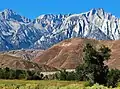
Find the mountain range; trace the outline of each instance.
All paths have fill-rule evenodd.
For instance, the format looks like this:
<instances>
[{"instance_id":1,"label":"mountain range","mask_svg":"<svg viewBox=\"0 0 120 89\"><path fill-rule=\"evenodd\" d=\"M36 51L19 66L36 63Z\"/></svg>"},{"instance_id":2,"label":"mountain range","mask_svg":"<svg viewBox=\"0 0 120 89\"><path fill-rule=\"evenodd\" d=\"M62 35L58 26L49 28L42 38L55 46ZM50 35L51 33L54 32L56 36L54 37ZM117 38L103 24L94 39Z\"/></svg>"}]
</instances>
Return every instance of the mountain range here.
<instances>
[{"instance_id":1,"label":"mountain range","mask_svg":"<svg viewBox=\"0 0 120 89\"><path fill-rule=\"evenodd\" d=\"M64 15L60 14L59 15L49 14L41 15L38 17L32 20L23 16L20 15L13 11L9 9L5 9L5 10L0 12L0 51L4 51L22 49L47 49L57 43L66 39L78 37L83 38L90 38L100 40L119 40L120 38L120 19L111 14L106 12L102 9L98 8L99 9L93 9L87 12L79 14L68 14Z\"/></svg>"}]
</instances>

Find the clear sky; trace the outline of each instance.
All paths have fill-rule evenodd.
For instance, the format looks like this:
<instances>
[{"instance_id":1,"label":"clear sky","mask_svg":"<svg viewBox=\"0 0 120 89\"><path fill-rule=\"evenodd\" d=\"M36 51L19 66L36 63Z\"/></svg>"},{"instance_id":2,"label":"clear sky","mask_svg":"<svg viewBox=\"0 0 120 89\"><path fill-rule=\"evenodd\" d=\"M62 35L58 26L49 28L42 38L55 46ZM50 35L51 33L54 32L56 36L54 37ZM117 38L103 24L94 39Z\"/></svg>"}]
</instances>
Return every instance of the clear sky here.
<instances>
[{"instance_id":1,"label":"clear sky","mask_svg":"<svg viewBox=\"0 0 120 89\"><path fill-rule=\"evenodd\" d=\"M16 12L22 15L32 19L37 17L42 14L61 14L59 13L63 14L74 13L79 13L88 11L93 8L103 8L106 12L110 12L111 13L118 17L120 17L120 0L0 0L0 11L1 11L8 8L9 9L11 9Z\"/></svg>"}]
</instances>

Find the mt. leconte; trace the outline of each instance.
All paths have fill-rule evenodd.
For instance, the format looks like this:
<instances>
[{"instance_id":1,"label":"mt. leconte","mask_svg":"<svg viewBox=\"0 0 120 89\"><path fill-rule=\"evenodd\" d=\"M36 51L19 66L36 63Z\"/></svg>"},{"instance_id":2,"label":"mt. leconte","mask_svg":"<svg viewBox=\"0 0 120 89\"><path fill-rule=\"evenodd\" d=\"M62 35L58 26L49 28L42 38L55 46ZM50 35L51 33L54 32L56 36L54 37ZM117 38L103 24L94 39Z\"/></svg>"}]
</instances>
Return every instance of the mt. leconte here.
<instances>
[{"instance_id":1,"label":"mt. leconte","mask_svg":"<svg viewBox=\"0 0 120 89\"><path fill-rule=\"evenodd\" d=\"M60 15L62 14L56 15L50 14L42 15L33 20L26 18L9 9L3 10L5 11L0 12L0 51L10 50L21 49L28 49L32 48L37 49L46 49L55 44L63 40L70 38L78 37L85 38L91 38L99 40L119 40L120 38L120 19L109 13L107 13L102 9L93 9L87 12L79 14L74 14Z\"/></svg>"}]
</instances>

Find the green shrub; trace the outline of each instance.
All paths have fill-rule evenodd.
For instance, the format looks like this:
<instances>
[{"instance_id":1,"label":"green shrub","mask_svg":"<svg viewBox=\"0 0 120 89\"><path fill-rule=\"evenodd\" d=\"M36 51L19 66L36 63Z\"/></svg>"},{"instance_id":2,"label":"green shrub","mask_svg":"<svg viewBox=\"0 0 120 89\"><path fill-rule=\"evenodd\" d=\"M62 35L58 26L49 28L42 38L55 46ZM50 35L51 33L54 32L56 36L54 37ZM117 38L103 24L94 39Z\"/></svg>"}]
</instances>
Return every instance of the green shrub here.
<instances>
[{"instance_id":1,"label":"green shrub","mask_svg":"<svg viewBox=\"0 0 120 89\"><path fill-rule=\"evenodd\" d=\"M102 85L96 84L94 84L94 85L90 87L86 87L85 89L107 89L109 88Z\"/></svg>"},{"instance_id":2,"label":"green shrub","mask_svg":"<svg viewBox=\"0 0 120 89\"><path fill-rule=\"evenodd\" d=\"M107 78L107 86L108 86L111 87L109 86L116 87L117 87L118 83L120 80L120 70L116 69L113 69L109 70L109 72Z\"/></svg>"},{"instance_id":3,"label":"green shrub","mask_svg":"<svg viewBox=\"0 0 120 89\"><path fill-rule=\"evenodd\" d=\"M66 80L72 81L70 80L76 80L76 73L74 72L68 72L66 78Z\"/></svg>"},{"instance_id":4,"label":"green shrub","mask_svg":"<svg viewBox=\"0 0 120 89\"><path fill-rule=\"evenodd\" d=\"M57 73L53 76L57 79L62 80L66 80L71 81L72 80L76 80L76 73L74 72L68 72L65 70L61 70L60 73Z\"/></svg>"}]
</instances>

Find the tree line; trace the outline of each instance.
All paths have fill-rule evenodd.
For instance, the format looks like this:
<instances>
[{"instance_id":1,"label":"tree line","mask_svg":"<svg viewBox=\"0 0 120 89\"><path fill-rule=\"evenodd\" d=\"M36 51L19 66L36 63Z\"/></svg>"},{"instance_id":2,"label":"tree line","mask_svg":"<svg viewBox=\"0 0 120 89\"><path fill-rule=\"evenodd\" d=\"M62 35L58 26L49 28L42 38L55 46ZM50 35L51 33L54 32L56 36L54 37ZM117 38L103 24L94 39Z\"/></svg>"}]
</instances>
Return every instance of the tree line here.
<instances>
[{"instance_id":1,"label":"tree line","mask_svg":"<svg viewBox=\"0 0 120 89\"><path fill-rule=\"evenodd\" d=\"M0 68L0 79L20 79L33 80L41 80L43 76L42 73L41 75L39 71L37 71L37 72L33 70L34 71L26 70L21 70L17 69L13 70L15 69L11 69L7 67L5 68Z\"/></svg>"}]
</instances>

